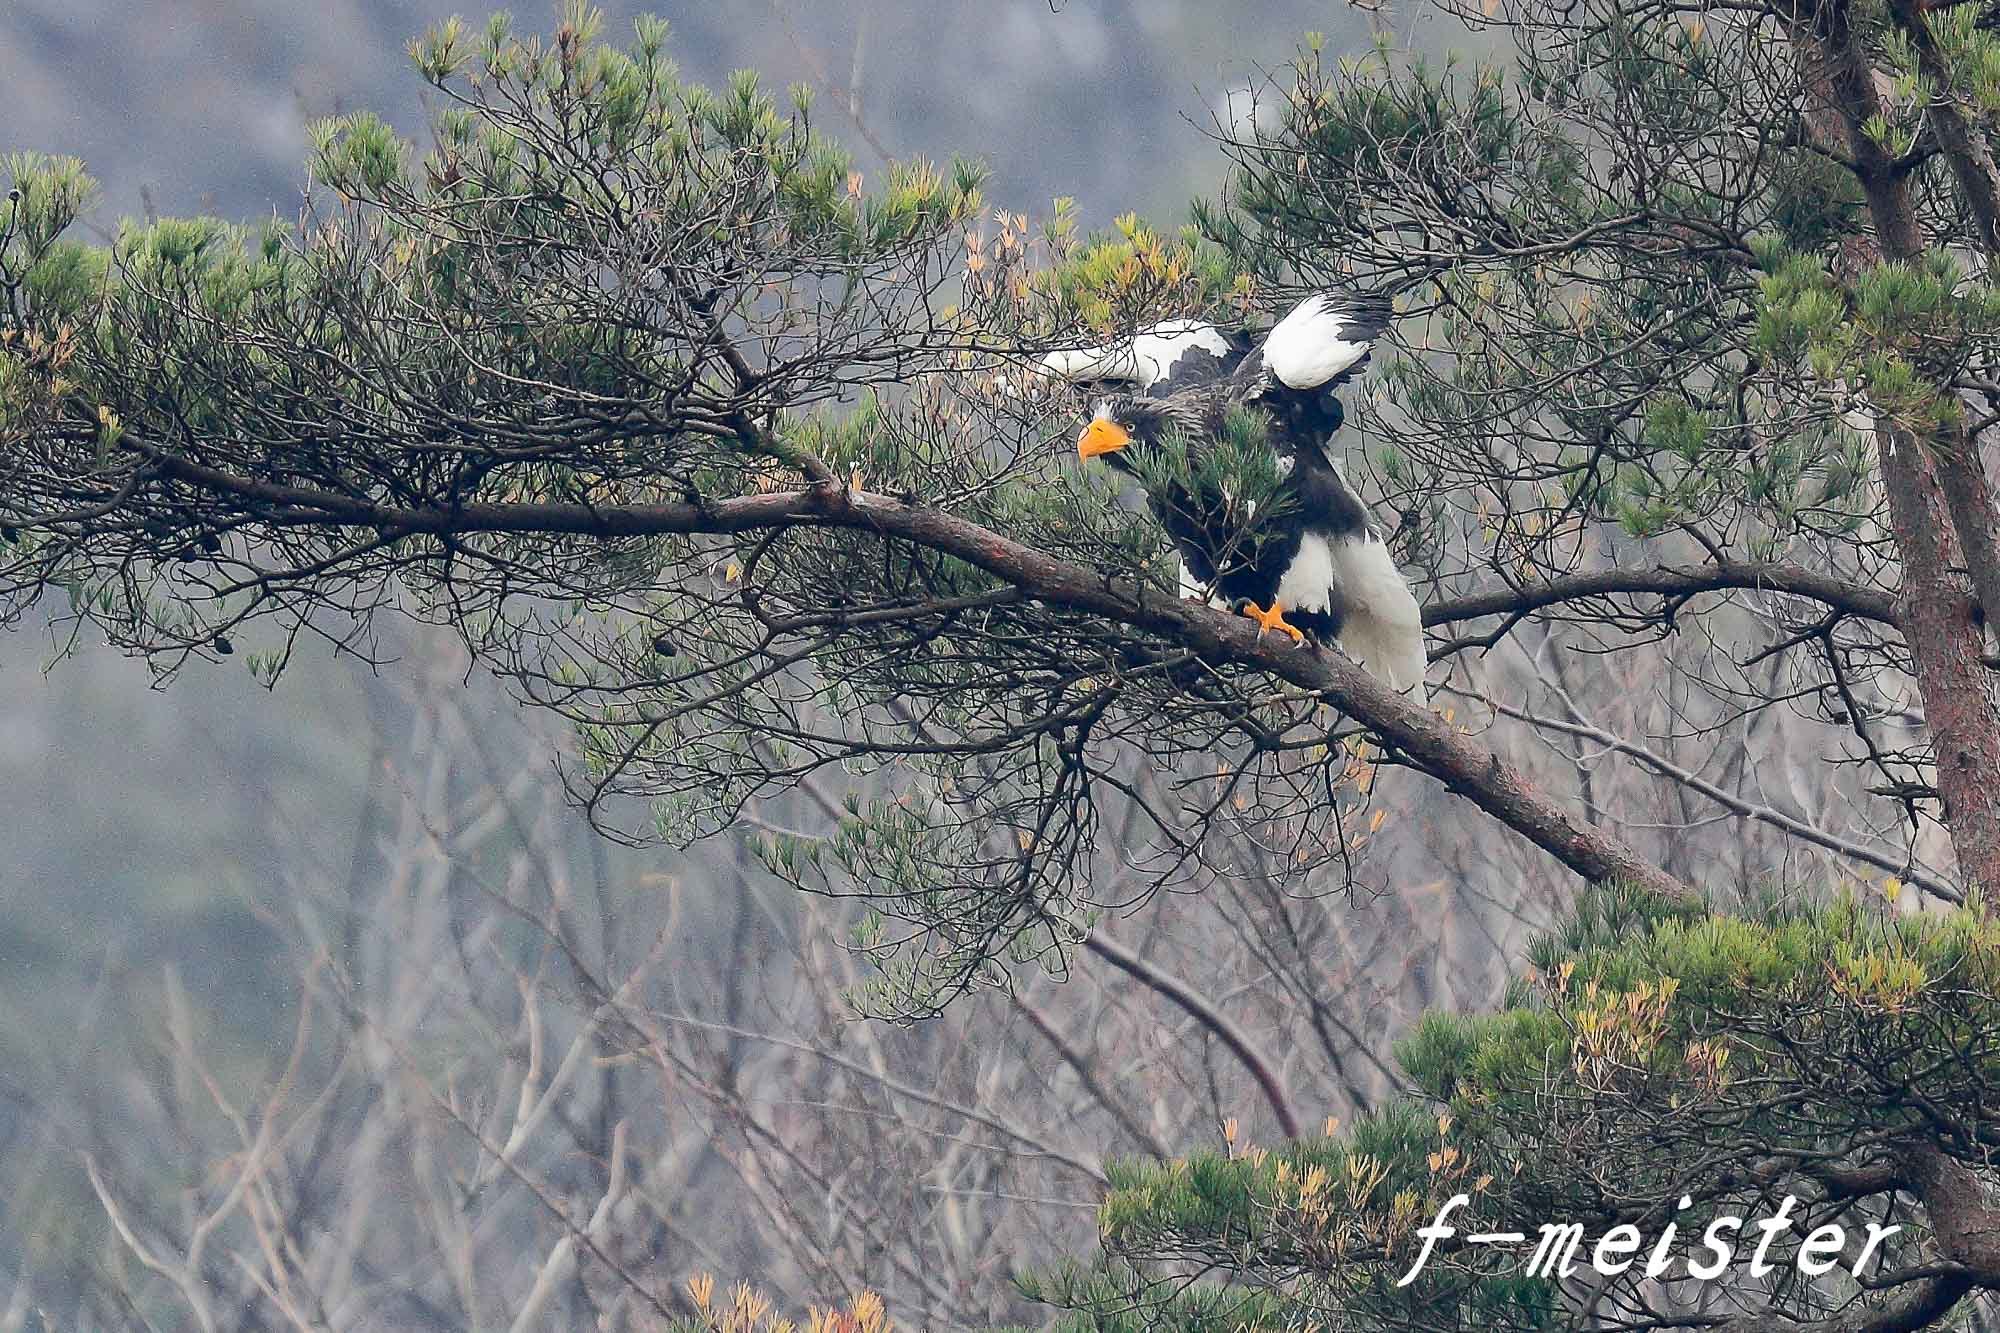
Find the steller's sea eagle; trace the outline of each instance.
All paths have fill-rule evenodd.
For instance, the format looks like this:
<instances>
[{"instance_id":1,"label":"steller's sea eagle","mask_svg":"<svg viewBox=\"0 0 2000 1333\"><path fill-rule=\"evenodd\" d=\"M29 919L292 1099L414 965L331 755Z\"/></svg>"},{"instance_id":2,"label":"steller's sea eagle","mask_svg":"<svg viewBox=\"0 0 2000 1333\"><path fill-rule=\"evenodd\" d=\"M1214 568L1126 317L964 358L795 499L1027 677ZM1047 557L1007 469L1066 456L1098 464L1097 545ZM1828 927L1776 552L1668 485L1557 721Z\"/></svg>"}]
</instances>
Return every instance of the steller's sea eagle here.
<instances>
[{"instance_id":1,"label":"steller's sea eagle","mask_svg":"<svg viewBox=\"0 0 2000 1333\"><path fill-rule=\"evenodd\" d=\"M1360 500L1325 447L1344 417L1334 391L1361 367L1392 314L1385 300L1322 291L1301 301L1260 341L1200 320L1182 319L1154 325L1124 344L1051 353L1041 362L1044 372L1072 380L1117 382L1137 390L1103 397L1076 442L1080 459L1099 458L1131 474L1134 450L1184 446L1189 466L1173 475L1198 477L1203 456L1222 438L1232 411L1256 413L1281 478L1260 541L1241 539L1255 511L1214 487L1176 481L1149 489L1148 505L1180 551L1182 595L1236 609L1268 630L1333 642L1390 686L1424 701L1427 660L1419 606Z\"/></svg>"}]
</instances>

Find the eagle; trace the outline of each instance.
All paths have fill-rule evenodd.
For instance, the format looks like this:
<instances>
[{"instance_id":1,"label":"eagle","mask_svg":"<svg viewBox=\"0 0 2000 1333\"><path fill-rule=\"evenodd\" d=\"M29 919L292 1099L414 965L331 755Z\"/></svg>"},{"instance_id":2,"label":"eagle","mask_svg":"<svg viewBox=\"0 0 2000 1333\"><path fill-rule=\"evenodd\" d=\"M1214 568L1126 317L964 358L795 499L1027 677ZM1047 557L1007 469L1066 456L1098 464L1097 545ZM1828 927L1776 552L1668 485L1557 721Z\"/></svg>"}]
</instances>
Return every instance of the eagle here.
<instances>
[{"instance_id":1,"label":"eagle","mask_svg":"<svg viewBox=\"0 0 2000 1333\"><path fill-rule=\"evenodd\" d=\"M1131 475L1139 450L1186 449L1186 465L1148 488L1148 506L1181 553L1181 595L1239 612L1297 642L1332 642L1393 688L1424 702L1427 659L1419 604L1328 445L1345 416L1335 391L1365 365L1373 342L1387 327L1392 309L1380 299L1323 290L1302 300L1260 340L1195 318L1159 322L1121 344L1054 351L1041 360L1043 373L1117 389L1101 398L1076 441L1080 460L1099 459ZM1202 463L1246 413L1271 451L1278 481L1255 541L1244 530L1256 523L1254 499L1239 503L1223 485L1204 481Z\"/></svg>"}]
</instances>

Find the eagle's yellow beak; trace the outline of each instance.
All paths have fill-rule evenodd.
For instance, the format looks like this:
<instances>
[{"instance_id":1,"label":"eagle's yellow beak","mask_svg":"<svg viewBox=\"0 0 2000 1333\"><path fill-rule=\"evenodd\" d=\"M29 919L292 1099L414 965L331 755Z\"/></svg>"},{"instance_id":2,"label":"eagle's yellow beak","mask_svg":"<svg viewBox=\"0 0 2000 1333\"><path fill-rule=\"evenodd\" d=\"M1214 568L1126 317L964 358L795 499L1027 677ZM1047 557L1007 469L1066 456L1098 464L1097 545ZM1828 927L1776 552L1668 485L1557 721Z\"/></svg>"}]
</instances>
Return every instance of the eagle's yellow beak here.
<instances>
[{"instance_id":1,"label":"eagle's yellow beak","mask_svg":"<svg viewBox=\"0 0 2000 1333\"><path fill-rule=\"evenodd\" d=\"M1085 460L1124 449L1131 443L1131 436L1127 430L1113 421L1105 418L1098 418L1092 420L1079 437L1077 446L1080 459Z\"/></svg>"}]
</instances>

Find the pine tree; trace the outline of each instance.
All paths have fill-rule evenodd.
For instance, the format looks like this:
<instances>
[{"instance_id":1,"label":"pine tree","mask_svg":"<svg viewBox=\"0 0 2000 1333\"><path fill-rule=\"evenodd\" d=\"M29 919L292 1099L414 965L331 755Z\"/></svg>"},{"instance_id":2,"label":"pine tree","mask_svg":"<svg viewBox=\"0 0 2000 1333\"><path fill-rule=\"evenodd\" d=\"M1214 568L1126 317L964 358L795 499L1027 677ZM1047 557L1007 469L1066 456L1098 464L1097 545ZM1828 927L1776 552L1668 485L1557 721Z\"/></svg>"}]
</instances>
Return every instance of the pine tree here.
<instances>
[{"instance_id":1,"label":"pine tree","mask_svg":"<svg viewBox=\"0 0 2000 1333\"><path fill-rule=\"evenodd\" d=\"M1534 1328L1561 1325L1862 1328L1941 1327L1966 1296L2000 1286L1990 1182L1994 940L1985 905L2000 886L2000 725L1984 628L2000 607L1984 437L1996 416L2000 191L1990 139L2000 48L1977 7L1874 0L1721 8L1500 2L1458 15L1498 49L1485 63L1305 53L1278 86L1274 127L1229 142L1231 183L1180 232L988 213L976 167L906 163L873 182L812 125L810 98L682 81L650 20L620 49L575 5L549 39L446 23L412 47L442 106L423 154L365 113L315 127L308 207L292 228L162 219L94 247L70 236L91 189L78 163L17 155L0 224L0 609L15 620L60 591L69 615L169 673L192 656L234 656L273 681L303 638L367 655L383 616L451 625L480 662L582 737L578 796L609 833L683 840L728 825L748 799L797 790L824 822L764 836L764 864L801 888L870 898L875 1010L915 1017L1026 962L1059 968L1105 907L1098 869L1120 861L1150 888L1198 888L1251 862L1317 888L1349 871L1377 768L1410 767L1591 886L1499 1014L1428 1018L1400 1051L1409 1098L1342 1132L1121 1173L1104 1207L1105 1259L1036 1279L1035 1291L1096 1325ZM1435 713L1393 694L1338 654L1260 640L1245 619L1180 599L1158 530L1068 449L1083 402L1029 373L1038 352L1182 313L1253 324L1328 281L1399 296L1402 352L1353 403L1401 554L1422 568L1439 645L1463 704ZM1795 1193L1809 1216L1902 1224L1864 1284L1737 1272L1721 1298L1627 1273L1604 1283L1521 1278L1496 1253L1451 1249L1423 1285L1395 1286L1434 1207L1464 1191L1471 1223L1657 1227ZM1683 740L1815 712L1855 741L1834 769L1854 830L1743 797L1582 714L1547 718L1483 689L1476 658L1534 623L1553 652L1624 662L1703 635L1668 732ZM1824 868L1776 904L1718 915L1694 860L1547 793L1455 720L1458 706L1614 752L1875 882L1959 905L1909 922L1841 896ZM1268 483L1239 448L1240 494Z\"/></svg>"}]
</instances>

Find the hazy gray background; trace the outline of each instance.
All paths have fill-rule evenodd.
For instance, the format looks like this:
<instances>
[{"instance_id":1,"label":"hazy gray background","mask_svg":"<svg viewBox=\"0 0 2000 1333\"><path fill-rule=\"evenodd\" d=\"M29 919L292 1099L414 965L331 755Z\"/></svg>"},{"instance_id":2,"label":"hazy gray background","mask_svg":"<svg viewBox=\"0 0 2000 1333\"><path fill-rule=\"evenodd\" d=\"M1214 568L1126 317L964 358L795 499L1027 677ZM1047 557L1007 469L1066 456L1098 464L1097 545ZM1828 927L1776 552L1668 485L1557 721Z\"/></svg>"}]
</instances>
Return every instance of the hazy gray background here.
<instances>
[{"instance_id":1,"label":"hazy gray background","mask_svg":"<svg viewBox=\"0 0 2000 1333\"><path fill-rule=\"evenodd\" d=\"M623 36L636 12L660 13L673 23L673 51L688 74L711 83L737 67L758 68L772 86L825 80L844 92L859 62L862 114L880 144L896 155L977 154L992 164L995 201L1033 210L1058 193L1077 196L1086 220L1101 222L1127 209L1179 211L1191 193L1213 187L1220 165L1198 130L1265 69L1285 61L1307 29L1325 31L1336 47L1366 42L1365 16L1344 4L1316 0L1267 0L1252 6L1155 0L1016 0L760 0L756 3L607 5L607 36ZM408 70L402 47L411 36L454 11L479 19L488 11L436 3L289 4L194 0L154 5L0 1L0 72L7 146L79 154L102 181L110 214L140 210L142 186L162 213L213 210L232 217L293 210L307 120L367 106L412 132L422 125L421 84ZM823 93L821 124L855 143L865 163L874 153L853 131L843 97ZM550 6L514 7L523 30L552 27Z\"/></svg>"}]
</instances>

